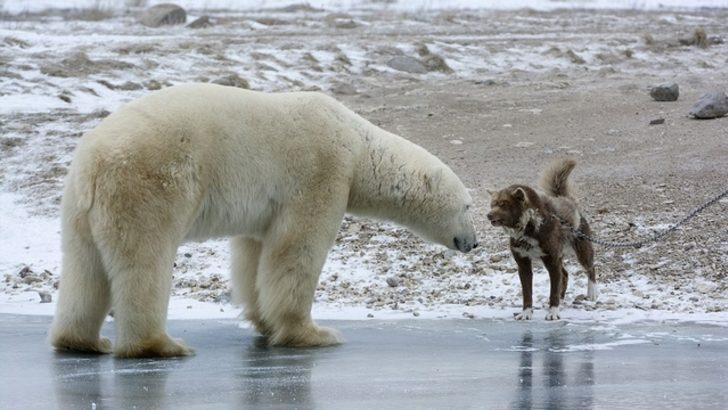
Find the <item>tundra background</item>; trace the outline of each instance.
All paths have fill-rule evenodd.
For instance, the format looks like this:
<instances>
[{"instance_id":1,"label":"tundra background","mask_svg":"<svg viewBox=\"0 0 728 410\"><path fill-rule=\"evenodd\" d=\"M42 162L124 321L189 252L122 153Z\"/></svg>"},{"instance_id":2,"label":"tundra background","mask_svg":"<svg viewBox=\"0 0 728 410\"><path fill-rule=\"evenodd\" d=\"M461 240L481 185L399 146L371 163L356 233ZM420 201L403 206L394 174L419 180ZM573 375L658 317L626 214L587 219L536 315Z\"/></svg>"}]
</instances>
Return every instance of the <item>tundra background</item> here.
<instances>
[{"instance_id":1,"label":"tundra background","mask_svg":"<svg viewBox=\"0 0 728 410\"><path fill-rule=\"evenodd\" d=\"M367 220L346 218L320 280L314 313L317 318L460 317L507 317L520 310L520 288L505 234L487 224L488 189L519 182L533 185L539 171L554 157L569 156L579 161L573 177L581 207L599 237L620 240L639 238L662 229L725 188L728 180L728 119L694 120L686 114L704 92L728 89L728 3L717 1L696 2L691 9L659 8L652 2L616 2L607 10L604 2L531 2L528 9L461 8L476 3L458 0L454 9L439 2L370 1L360 2L251 2L185 1L188 23L206 14L212 26L196 29L180 25L153 28L140 25L138 2L44 2L5 1L0 27L0 312L52 314L60 261L58 211L62 182L78 137L123 103L167 85L196 81L213 82L265 91L321 90L332 95L369 120L424 147L445 161L473 191L481 246L475 252L462 256L425 243L405 230ZM595 249L601 296L596 305L576 298L586 292L586 276L573 260L566 265L572 277L561 319L623 322L644 319L698 320L728 324L728 223L725 218L728 201L723 200L663 243L634 250ZM240 311L229 305L228 253L226 240L185 245L176 262L171 317L233 317ZM649 95L649 86L668 81L680 84L680 98L674 102L654 102ZM538 310L548 301L548 275L536 264L533 302ZM693 41L701 28L707 34L705 42ZM72 9L45 9L60 4Z\"/></svg>"}]
</instances>

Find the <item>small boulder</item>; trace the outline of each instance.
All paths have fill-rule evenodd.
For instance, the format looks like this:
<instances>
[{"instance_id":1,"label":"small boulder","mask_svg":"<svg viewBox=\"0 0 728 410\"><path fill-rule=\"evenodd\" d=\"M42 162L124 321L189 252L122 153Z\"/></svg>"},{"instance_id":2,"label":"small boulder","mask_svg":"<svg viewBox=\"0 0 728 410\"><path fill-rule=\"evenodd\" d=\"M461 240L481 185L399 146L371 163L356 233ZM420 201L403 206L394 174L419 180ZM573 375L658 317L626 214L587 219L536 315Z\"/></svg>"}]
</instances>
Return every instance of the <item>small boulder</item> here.
<instances>
[{"instance_id":1,"label":"small boulder","mask_svg":"<svg viewBox=\"0 0 728 410\"><path fill-rule=\"evenodd\" d=\"M144 10L139 20L142 25L155 28L166 25L185 24L187 17L186 11L181 7L170 3L162 3Z\"/></svg>"},{"instance_id":2,"label":"small boulder","mask_svg":"<svg viewBox=\"0 0 728 410\"><path fill-rule=\"evenodd\" d=\"M232 73L231 74L221 77L212 81L212 83L226 86L239 87L237 88L249 89L249 83L246 79L242 78L236 74Z\"/></svg>"},{"instance_id":3,"label":"small boulder","mask_svg":"<svg viewBox=\"0 0 728 410\"><path fill-rule=\"evenodd\" d=\"M51 303L52 301L52 295L49 293L45 291L38 291L38 292L40 299L40 303Z\"/></svg>"},{"instance_id":4,"label":"small boulder","mask_svg":"<svg viewBox=\"0 0 728 410\"><path fill-rule=\"evenodd\" d=\"M691 116L697 119L711 119L721 117L728 114L728 96L726 96L725 92L719 91L704 93L700 98L693 106L689 113Z\"/></svg>"},{"instance_id":5,"label":"small boulder","mask_svg":"<svg viewBox=\"0 0 728 410\"><path fill-rule=\"evenodd\" d=\"M210 20L209 16L205 15L196 19L187 25L188 26L185 27L194 29L205 28L213 26L212 22Z\"/></svg>"},{"instance_id":6,"label":"small boulder","mask_svg":"<svg viewBox=\"0 0 728 410\"><path fill-rule=\"evenodd\" d=\"M677 83L664 83L659 85L655 86L650 89L650 96L656 101L676 101L679 96L679 87Z\"/></svg>"},{"instance_id":7,"label":"small boulder","mask_svg":"<svg viewBox=\"0 0 728 410\"><path fill-rule=\"evenodd\" d=\"M428 71L426 66L421 62L417 59L412 57L406 56L396 56L392 58L387 62L388 66L396 70L416 74L423 74Z\"/></svg>"}]
</instances>

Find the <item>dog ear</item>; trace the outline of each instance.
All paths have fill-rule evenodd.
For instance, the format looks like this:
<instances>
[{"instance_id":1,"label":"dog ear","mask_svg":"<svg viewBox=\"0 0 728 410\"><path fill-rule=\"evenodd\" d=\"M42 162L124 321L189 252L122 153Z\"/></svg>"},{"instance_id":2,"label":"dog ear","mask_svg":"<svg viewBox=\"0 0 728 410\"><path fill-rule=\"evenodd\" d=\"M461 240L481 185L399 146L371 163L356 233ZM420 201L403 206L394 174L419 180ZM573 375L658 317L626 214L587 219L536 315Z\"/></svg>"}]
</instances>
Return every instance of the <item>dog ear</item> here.
<instances>
[{"instance_id":1,"label":"dog ear","mask_svg":"<svg viewBox=\"0 0 728 410\"><path fill-rule=\"evenodd\" d=\"M520 187L517 187L519 188L515 188L512 192L512 196L513 194L514 198L522 202L526 202L527 201L527 197L526 193L524 189Z\"/></svg>"}]
</instances>

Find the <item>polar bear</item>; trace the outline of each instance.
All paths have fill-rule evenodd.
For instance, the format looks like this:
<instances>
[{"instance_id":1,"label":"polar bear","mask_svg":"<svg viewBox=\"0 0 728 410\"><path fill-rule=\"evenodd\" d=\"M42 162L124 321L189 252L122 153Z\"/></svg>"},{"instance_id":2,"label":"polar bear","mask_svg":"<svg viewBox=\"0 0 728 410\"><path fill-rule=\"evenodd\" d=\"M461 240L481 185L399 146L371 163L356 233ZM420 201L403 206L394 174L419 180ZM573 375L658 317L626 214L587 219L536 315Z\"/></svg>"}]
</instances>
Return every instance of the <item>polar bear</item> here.
<instances>
[{"instance_id":1,"label":"polar bear","mask_svg":"<svg viewBox=\"0 0 728 410\"><path fill-rule=\"evenodd\" d=\"M326 346L342 342L337 331L315 325L310 313L319 275L345 212L394 221L437 243L465 252L478 246L470 212L471 196L452 170L421 147L373 125L333 99L320 93L300 92L269 94L210 84L186 84L160 90L125 105L81 138L66 179L62 205L62 273L57 310L50 334L51 343L58 349L105 353L112 351L110 340L100 337L100 326L112 307L117 338L112 352L119 357L170 356L189 355L192 350L166 333L166 318L176 249L184 241L231 236L233 292L244 305L244 315L274 345L299 346Z\"/></svg>"}]
</instances>

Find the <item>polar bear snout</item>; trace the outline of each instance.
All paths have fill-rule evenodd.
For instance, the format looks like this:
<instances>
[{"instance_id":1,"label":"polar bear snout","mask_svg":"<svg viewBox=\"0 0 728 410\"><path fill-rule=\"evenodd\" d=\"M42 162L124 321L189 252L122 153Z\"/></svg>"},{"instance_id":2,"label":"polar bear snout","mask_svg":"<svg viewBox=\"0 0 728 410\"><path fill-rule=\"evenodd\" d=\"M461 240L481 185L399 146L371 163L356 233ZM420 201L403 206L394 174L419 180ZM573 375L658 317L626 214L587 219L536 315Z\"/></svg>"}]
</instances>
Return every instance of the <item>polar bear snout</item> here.
<instances>
[{"instance_id":1,"label":"polar bear snout","mask_svg":"<svg viewBox=\"0 0 728 410\"><path fill-rule=\"evenodd\" d=\"M453 243L456 249L464 253L466 253L478 247L477 239L473 235L471 238L454 236Z\"/></svg>"}]
</instances>

